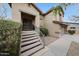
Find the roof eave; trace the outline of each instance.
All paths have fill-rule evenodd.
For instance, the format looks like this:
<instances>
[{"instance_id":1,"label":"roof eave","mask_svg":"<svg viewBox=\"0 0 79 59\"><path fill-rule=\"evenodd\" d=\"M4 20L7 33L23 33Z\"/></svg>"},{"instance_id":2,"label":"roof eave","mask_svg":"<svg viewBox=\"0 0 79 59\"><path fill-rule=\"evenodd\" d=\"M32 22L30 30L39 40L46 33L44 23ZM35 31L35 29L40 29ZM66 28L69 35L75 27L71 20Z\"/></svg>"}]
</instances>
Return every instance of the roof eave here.
<instances>
[{"instance_id":1,"label":"roof eave","mask_svg":"<svg viewBox=\"0 0 79 59\"><path fill-rule=\"evenodd\" d=\"M38 12L42 15L43 14L41 10L33 3L28 3L30 4L38 11L40 11ZM12 7L12 3L8 3L10 7Z\"/></svg>"},{"instance_id":2,"label":"roof eave","mask_svg":"<svg viewBox=\"0 0 79 59\"><path fill-rule=\"evenodd\" d=\"M10 3L8 3L11 8L12 6L12 4Z\"/></svg>"},{"instance_id":3,"label":"roof eave","mask_svg":"<svg viewBox=\"0 0 79 59\"><path fill-rule=\"evenodd\" d=\"M29 3L33 6L34 6L35 9L40 12L41 15L43 15L43 12L33 3Z\"/></svg>"}]
</instances>

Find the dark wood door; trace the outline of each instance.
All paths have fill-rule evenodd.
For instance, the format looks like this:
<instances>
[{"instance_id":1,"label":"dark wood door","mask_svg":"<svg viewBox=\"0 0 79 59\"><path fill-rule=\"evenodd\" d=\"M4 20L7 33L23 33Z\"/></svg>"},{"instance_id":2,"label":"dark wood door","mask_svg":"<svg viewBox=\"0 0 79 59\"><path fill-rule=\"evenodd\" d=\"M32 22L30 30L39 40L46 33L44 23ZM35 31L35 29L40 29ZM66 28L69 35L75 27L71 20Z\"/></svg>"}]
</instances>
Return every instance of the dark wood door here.
<instances>
[{"instance_id":1,"label":"dark wood door","mask_svg":"<svg viewBox=\"0 0 79 59\"><path fill-rule=\"evenodd\" d=\"M33 23L32 25L33 20L23 19L23 30L27 31L34 30L34 28Z\"/></svg>"}]
</instances>

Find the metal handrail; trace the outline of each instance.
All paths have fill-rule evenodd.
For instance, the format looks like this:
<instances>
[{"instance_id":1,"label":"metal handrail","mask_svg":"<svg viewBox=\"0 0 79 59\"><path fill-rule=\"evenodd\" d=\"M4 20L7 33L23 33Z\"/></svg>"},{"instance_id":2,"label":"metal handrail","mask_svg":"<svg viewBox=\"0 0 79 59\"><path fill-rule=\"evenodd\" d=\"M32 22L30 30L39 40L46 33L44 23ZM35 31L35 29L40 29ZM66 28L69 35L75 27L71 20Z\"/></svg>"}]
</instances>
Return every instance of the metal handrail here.
<instances>
[{"instance_id":1,"label":"metal handrail","mask_svg":"<svg viewBox=\"0 0 79 59\"><path fill-rule=\"evenodd\" d=\"M43 42L43 43L45 47L45 40L44 42L45 38L44 40L45 36L40 30L38 27L35 26L34 25L35 29L39 29L39 31L40 32L36 31L38 34L39 32L39 37L41 32L42 36L42 38L41 38Z\"/></svg>"}]
</instances>

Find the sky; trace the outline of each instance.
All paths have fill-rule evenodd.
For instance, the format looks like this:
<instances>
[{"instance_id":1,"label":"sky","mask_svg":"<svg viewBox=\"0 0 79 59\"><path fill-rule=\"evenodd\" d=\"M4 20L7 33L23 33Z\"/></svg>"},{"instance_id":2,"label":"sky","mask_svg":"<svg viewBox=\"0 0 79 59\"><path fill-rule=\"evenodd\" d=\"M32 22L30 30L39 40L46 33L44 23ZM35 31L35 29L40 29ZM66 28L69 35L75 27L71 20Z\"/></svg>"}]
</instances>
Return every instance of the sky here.
<instances>
[{"instance_id":1,"label":"sky","mask_svg":"<svg viewBox=\"0 0 79 59\"><path fill-rule=\"evenodd\" d=\"M0 6L0 16L4 16L6 15L2 13L4 13L4 11L6 12L7 18L12 18L12 11L10 7L7 3L3 3L5 4L0 4L3 6ZM4 8L5 8L7 10L5 11Z\"/></svg>"},{"instance_id":2,"label":"sky","mask_svg":"<svg viewBox=\"0 0 79 59\"><path fill-rule=\"evenodd\" d=\"M66 10L64 10L64 21L68 21L66 22L70 21L69 22L71 21L72 23L71 18L71 17L75 15L78 16L79 16L79 4L73 4L69 6L68 6ZM39 3L35 5L39 8L45 13L50 9L60 4L56 3L45 3L47 4L43 3Z\"/></svg>"},{"instance_id":3,"label":"sky","mask_svg":"<svg viewBox=\"0 0 79 59\"><path fill-rule=\"evenodd\" d=\"M41 10L42 10L43 13L45 13L52 8L58 5L57 3L36 3L35 5Z\"/></svg>"},{"instance_id":4,"label":"sky","mask_svg":"<svg viewBox=\"0 0 79 59\"><path fill-rule=\"evenodd\" d=\"M79 16L79 4L72 4L74 5L70 5L69 8L68 6L66 10L64 10L64 21L68 21L66 22L70 21L72 20L70 20L73 15ZM52 8L58 5L60 3L36 3L35 5L44 13L45 13ZM12 13L11 9L8 4L3 4L3 5L7 10L7 16L11 18L12 17ZM2 13L1 10L1 6L0 9L0 15Z\"/></svg>"}]
</instances>

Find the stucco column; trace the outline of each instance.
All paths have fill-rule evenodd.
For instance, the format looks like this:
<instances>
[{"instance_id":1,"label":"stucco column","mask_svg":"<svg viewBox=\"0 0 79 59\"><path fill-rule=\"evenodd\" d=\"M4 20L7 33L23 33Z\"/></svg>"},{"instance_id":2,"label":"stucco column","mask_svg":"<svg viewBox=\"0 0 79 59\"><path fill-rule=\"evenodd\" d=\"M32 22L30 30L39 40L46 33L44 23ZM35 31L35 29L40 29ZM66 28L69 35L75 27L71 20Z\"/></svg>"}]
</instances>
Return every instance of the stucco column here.
<instances>
[{"instance_id":1,"label":"stucco column","mask_svg":"<svg viewBox=\"0 0 79 59\"><path fill-rule=\"evenodd\" d=\"M40 16L38 14L35 19L35 30L36 32L40 33Z\"/></svg>"}]
</instances>

